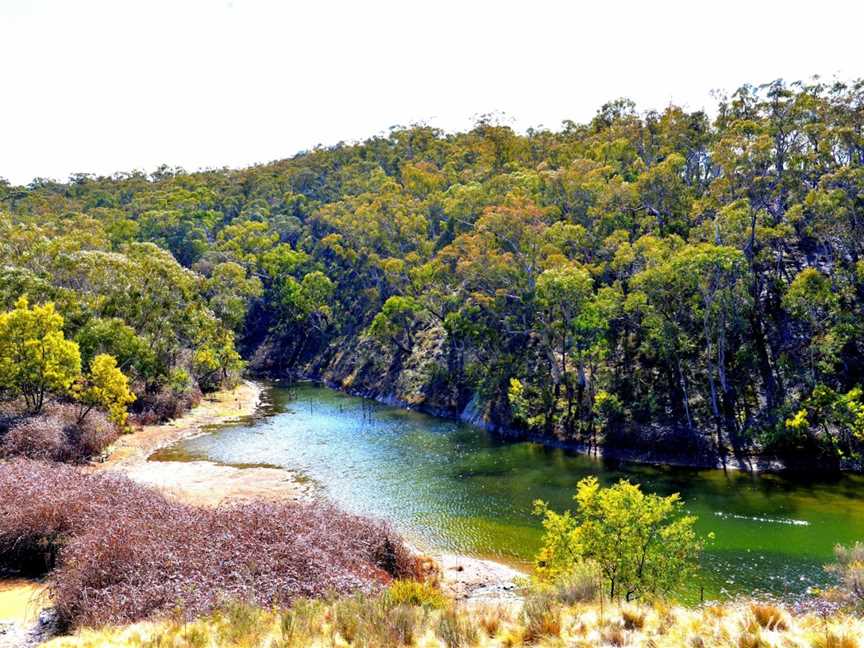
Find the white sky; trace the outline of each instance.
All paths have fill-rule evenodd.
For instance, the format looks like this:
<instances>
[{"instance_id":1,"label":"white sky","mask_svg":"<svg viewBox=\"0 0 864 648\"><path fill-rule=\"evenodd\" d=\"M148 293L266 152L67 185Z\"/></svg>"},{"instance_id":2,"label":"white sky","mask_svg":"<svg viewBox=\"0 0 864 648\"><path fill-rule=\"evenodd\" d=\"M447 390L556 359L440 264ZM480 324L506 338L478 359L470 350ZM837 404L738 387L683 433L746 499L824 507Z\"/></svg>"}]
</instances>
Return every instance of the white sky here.
<instances>
[{"instance_id":1,"label":"white sky","mask_svg":"<svg viewBox=\"0 0 864 648\"><path fill-rule=\"evenodd\" d=\"M678 102L691 109L711 107L711 89L734 90L740 83L839 75L843 80L864 76L860 29L864 21L864 2L857 0L782 1L778 0L561 1L489 2L476 0L412 2L213 0L0 0L0 176L21 184L37 176L64 179L72 172L108 173L133 169L152 170L162 162L191 170L207 166L242 166L286 157L315 145L362 139L401 124L424 121L451 131L470 127L476 114L505 111L515 127L557 126L566 118L584 122L608 99L629 95L644 110Z\"/></svg>"}]
</instances>

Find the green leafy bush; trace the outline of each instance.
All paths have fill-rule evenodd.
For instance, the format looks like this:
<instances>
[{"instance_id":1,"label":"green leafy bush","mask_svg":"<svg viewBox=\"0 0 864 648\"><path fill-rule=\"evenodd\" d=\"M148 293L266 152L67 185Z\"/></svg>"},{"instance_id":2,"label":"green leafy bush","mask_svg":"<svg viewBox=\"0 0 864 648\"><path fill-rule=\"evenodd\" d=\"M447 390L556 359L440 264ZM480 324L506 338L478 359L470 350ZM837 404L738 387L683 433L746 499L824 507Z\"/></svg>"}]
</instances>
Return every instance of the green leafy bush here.
<instances>
[{"instance_id":1,"label":"green leafy bush","mask_svg":"<svg viewBox=\"0 0 864 648\"><path fill-rule=\"evenodd\" d=\"M543 545L536 559L537 571L541 579L552 582L573 571L580 561L587 560L594 563L608 586L610 597L622 596L628 600L647 594L666 594L678 587L698 568L698 558L705 541L695 533L695 517L684 513L683 504L677 494L666 497L643 493L639 486L623 480L611 487L602 488L594 476L580 480L574 500L578 503L574 512L555 513L542 501L535 502L535 513L543 517L544 536Z\"/></svg>"}]
</instances>

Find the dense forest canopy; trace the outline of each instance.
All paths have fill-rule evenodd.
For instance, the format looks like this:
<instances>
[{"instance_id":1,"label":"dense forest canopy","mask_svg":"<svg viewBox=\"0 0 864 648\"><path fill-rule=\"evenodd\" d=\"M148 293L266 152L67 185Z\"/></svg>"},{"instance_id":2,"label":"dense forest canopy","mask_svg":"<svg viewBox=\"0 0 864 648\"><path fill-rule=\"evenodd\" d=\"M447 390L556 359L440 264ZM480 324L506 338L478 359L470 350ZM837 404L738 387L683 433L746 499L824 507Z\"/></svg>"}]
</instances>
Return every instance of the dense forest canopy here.
<instances>
[{"instance_id":1,"label":"dense forest canopy","mask_svg":"<svg viewBox=\"0 0 864 648\"><path fill-rule=\"evenodd\" d=\"M290 159L241 170L186 171L170 168L100 177L78 174L63 183L38 178L27 186L0 185L0 311L12 309L23 294L33 303L52 302L63 317L65 336L78 342L85 368L97 354L111 354L142 398L166 389L212 389L242 368L241 354L262 372L303 376L347 345L361 348L381 373L401 371L412 355L428 355L419 390L456 413L470 402L496 425L593 443L603 438L637 445L653 428L674 429L721 457L762 452L819 456L833 461L856 456L864 437L864 83L778 83L743 87L718 102L714 117L674 106L643 114L627 99L605 104L588 124L565 122L559 131L539 129L522 134L484 118L470 132L449 134L425 125L393 129L388 136L304 152Z\"/></svg>"}]
</instances>

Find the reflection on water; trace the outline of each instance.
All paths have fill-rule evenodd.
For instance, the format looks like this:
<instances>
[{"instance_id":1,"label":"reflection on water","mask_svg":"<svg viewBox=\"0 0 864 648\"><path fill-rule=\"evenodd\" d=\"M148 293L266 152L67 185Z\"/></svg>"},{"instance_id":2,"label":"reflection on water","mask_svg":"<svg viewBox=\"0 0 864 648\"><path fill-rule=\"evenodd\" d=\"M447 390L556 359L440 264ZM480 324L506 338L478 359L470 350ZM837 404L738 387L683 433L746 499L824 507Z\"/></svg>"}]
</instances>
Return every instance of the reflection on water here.
<instances>
[{"instance_id":1,"label":"reflection on water","mask_svg":"<svg viewBox=\"0 0 864 648\"><path fill-rule=\"evenodd\" d=\"M705 555L702 581L691 586L695 592L703 583L707 595L761 591L791 596L828 582L821 565L831 560L833 544L864 539L864 503L860 497L862 481L857 475L810 481L777 476L610 463L528 442L510 443L495 439L477 428L377 404L319 387L303 386L291 389L272 388L266 416L216 429L159 453L158 459L206 459L234 465L276 465L301 472L345 509L388 519L406 535L429 548L491 556L514 561L528 561L539 547L540 521L531 515L532 501L540 497L559 509L570 507L577 481L593 473L605 484L626 477L649 491L665 494L679 492L692 513L698 515L700 532L714 531L716 539Z\"/></svg>"}]
</instances>

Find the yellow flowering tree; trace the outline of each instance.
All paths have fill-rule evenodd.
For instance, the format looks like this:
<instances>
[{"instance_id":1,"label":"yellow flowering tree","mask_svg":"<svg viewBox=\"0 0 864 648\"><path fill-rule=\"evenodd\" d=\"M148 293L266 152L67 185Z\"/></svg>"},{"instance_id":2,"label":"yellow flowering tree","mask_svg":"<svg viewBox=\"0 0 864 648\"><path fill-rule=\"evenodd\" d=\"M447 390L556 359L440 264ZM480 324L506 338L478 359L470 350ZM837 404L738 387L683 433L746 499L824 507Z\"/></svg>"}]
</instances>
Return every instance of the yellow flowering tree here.
<instances>
[{"instance_id":1,"label":"yellow flowering tree","mask_svg":"<svg viewBox=\"0 0 864 648\"><path fill-rule=\"evenodd\" d=\"M93 358L88 376L79 379L73 388L73 392L81 407L79 421L83 419L95 406L105 409L108 413L110 420L123 429L126 425L128 415L127 408L136 398L128 386L128 379L117 366L116 358L108 354L99 354Z\"/></svg>"},{"instance_id":2,"label":"yellow flowering tree","mask_svg":"<svg viewBox=\"0 0 864 648\"><path fill-rule=\"evenodd\" d=\"M12 398L23 398L28 412L36 413L40 412L48 394L68 394L81 369L81 360L78 346L74 341L66 340L62 329L64 320L52 303L30 307L27 297L20 297L11 311L0 314L0 389Z\"/></svg>"}]
</instances>

